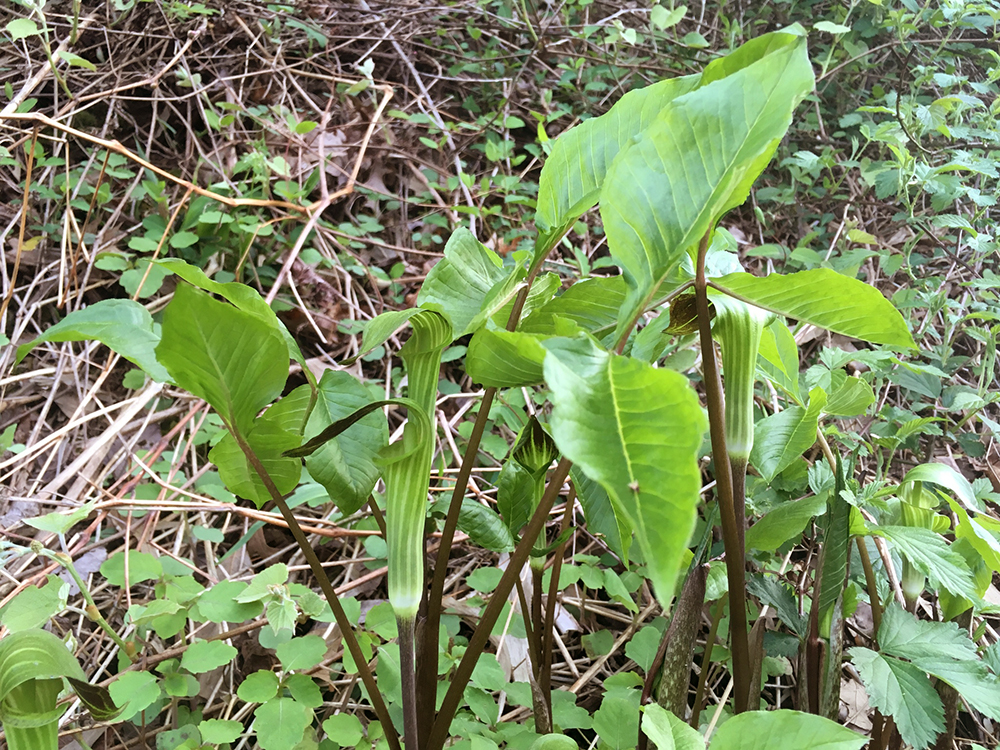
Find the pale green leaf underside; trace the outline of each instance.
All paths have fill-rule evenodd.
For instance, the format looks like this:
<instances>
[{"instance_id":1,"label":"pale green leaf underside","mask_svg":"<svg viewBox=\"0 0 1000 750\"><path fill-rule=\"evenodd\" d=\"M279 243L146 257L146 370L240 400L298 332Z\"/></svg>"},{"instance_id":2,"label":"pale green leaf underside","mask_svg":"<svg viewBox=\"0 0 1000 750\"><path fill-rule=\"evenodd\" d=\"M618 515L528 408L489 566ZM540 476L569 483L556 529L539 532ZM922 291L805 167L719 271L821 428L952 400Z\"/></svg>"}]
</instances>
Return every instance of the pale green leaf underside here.
<instances>
[{"instance_id":1,"label":"pale green leaf underside","mask_svg":"<svg viewBox=\"0 0 1000 750\"><path fill-rule=\"evenodd\" d=\"M903 318L895 307L874 287L829 269L821 268L786 275L776 274L760 277L742 273L728 275L714 280L710 283L718 289L758 306L797 320L854 338L898 348L914 348L915 344Z\"/></svg>"},{"instance_id":2,"label":"pale green leaf underside","mask_svg":"<svg viewBox=\"0 0 1000 750\"><path fill-rule=\"evenodd\" d=\"M705 416L686 378L674 372L654 368L642 362L608 354L587 337L572 339L551 339L546 342L545 379L552 392L553 410L550 429L561 452L607 490L617 513L623 513L633 527L648 564L656 593L662 602L670 602L681 560L693 529L701 482L697 456L706 426Z\"/></svg>"},{"instance_id":3,"label":"pale green leaf underside","mask_svg":"<svg viewBox=\"0 0 1000 750\"><path fill-rule=\"evenodd\" d=\"M816 439L816 431L820 412L826 401L825 394L820 388L814 388L810 395L808 407L792 406L758 421L755 427L755 438L750 460L765 479L770 481L812 446Z\"/></svg>"}]
</instances>

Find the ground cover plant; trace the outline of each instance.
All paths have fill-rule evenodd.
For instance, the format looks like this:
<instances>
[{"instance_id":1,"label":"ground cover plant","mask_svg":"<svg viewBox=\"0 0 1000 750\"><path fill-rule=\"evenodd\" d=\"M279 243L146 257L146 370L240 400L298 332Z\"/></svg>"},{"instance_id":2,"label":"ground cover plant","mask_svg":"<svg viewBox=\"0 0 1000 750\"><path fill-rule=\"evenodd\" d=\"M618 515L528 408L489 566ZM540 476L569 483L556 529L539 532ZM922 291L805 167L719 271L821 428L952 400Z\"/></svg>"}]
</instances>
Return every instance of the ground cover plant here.
<instances>
[{"instance_id":1,"label":"ground cover plant","mask_svg":"<svg viewBox=\"0 0 1000 750\"><path fill-rule=\"evenodd\" d=\"M996 8L989 4L776 4L730 8L558 6L481 2L396 16L398 8L215 7L181 3L123 3L93 12L19 3L2 27L21 60L5 81L5 206L0 482L5 486L0 717L7 747L308 748L784 748L993 747L1000 714L1000 647L997 642L996 306L991 213L995 200ZM178 44L135 33L155 18ZM378 29L372 38L343 33L342 24Z\"/></svg>"}]
</instances>

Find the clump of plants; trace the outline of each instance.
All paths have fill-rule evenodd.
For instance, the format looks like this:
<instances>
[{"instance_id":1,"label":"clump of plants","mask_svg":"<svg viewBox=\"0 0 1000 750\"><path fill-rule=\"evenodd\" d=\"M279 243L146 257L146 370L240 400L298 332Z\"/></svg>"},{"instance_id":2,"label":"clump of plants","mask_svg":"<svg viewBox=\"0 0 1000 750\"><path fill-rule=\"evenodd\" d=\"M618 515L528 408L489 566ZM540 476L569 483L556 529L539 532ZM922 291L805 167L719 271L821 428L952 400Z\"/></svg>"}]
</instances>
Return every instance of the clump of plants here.
<instances>
[{"instance_id":1,"label":"clump of plants","mask_svg":"<svg viewBox=\"0 0 1000 750\"><path fill-rule=\"evenodd\" d=\"M44 341L99 339L151 377L207 402L223 427L208 456L228 490L258 507L277 507L323 595L290 583L284 564L271 565L246 584L203 587L130 549L106 563L157 582L157 600L128 614L138 633L182 634L189 622L237 623L263 616L262 642L275 649L282 670L250 673L235 690L255 710L244 721L192 718L187 735L170 735L182 748L234 744L248 732L264 750L375 744L393 749L438 750L448 745L571 748L567 729L583 730L606 747L705 748L861 748L869 739L838 724L844 621L865 598L876 630L848 653L878 713L873 740L887 747L893 734L920 749L954 733L959 696L974 710L1000 721L997 647L982 649L967 632L998 562L997 526L967 480L943 464L917 464L897 483L860 484L851 468L857 446L830 428L832 418L860 415L876 400L871 384L842 368L849 361L832 353L800 383L798 348L788 321L870 343L871 358L905 358L916 346L904 317L876 288L827 267L758 276L744 271L720 219L744 202L816 83L801 27L759 36L694 73L631 91L606 113L566 132L555 142L539 178L533 250L503 260L464 228L454 231L410 309L386 312L366 324L361 356L410 330L398 354L407 381L397 396L381 399L344 369L313 375L296 341L256 290L235 281L218 281L181 258L156 259L156 272L177 277L177 287L159 322L135 300L104 300L70 315L18 350L19 360ZM589 721L572 727L563 691L552 689L551 657L562 560L579 501L587 528L602 538L623 569L641 572L667 620L641 678L607 679L603 704ZM342 519L368 508L384 541L391 617L370 615L360 631L355 604L339 596L289 502L306 475L325 490ZM237 654L223 639L185 641L182 655L143 669L140 637L120 645L138 663L112 683L103 716L130 719L198 693L190 678L229 663ZM431 508L427 498L437 447L436 408L443 351L466 341L465 372L484 388L449 502ZM68 663L28 681L23 664L29 649L65 662L63 645L28 626L10 664L0 660L0 706L9 742L22 730L25 701L2 685L31 686L47 733L29 747L53 747L59 677L81 678ZM470 632L457 643L443 594L458 529L487 551L509 556ZM357 675L368 721L340 712L315 720L323 696L309 673L326 650L317 636L295 634L299 617L328 617L344 637L343 668ZM494 401L523 388L536 397L496 478L496 506L466 496ZM488 648L513 596L518 600L529 655L528 726L501 723L494 692L515 692ZM545 268L550 255L584 214L596 206L618 275L565 281ZM776 574L776 556L815 522L820 531L802 583L810 601L802 609ZM797 666L797 709L763 710L762 687L777 652ZM778 503L749 526L748 487L764 496L796 472L806 472L812 495ZM707 724L705 679L724 617L731 682ZM705 604L714 617L692 700L693 655ZM915 605L929 588L941 596L941 621L918 620ZM615 572L606 590L635 609L632 593ZM390 443L386 408L406 415L402 434ZM775 613L791 635L777 642L767 637ZM695 350L701 367L679 366L669 357ZM305 383L288 390L289 363L299 364ZM550 514L563 497L559 531L549 530ZM852 557L862 565L863 588L849 576ZM756 394L761 382L774 394L764 410ZM891 580L893 553L901 564L902 580ZM816 446L819 453L809 468L801 457ZM533 586L526 592L520 576L527 566ZM871 552L886 563L880 579Z\"/></svg>"}]
</instances>

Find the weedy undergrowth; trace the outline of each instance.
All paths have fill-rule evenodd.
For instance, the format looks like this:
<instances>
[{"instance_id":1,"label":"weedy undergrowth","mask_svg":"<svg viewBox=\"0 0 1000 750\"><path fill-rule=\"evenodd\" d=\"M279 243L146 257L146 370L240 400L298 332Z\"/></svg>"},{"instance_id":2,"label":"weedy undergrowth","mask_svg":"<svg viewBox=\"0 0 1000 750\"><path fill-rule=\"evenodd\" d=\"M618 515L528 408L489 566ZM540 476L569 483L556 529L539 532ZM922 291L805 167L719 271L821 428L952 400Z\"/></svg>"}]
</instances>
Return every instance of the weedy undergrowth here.
<instances>
[{"instance_id":1,"label":"weedy undergrowth","mask_svg":"<svg viewBox=\"0 0 1000 750\"><path fill-rule=\"evenodd\" d=\"M297 671L317 664L312 641L292 637L296 615L327 611L340 627L349 657L389 749L440 750L452 739L452 728L503 608L517 589L530 648L534 743L563 745L551 681L551 646L562 553L578 495L587 520L624 565L640 561L658 602L674 618L663 637L682 634L686 651L662 674L649 673L641 701L627 685L605 700L657 747L704 748L698 721L706 688L701 680L687 726L693 615L704 606L711 525L692 559L689 548L700 519L720 519L727 603L716 606L713 634L727 605L734 714L712 735L710 749L859 748L868 740L830 720L837 705L851 538L857 541L877 622L876 649L854 648L850 652L878 710L893 717L903 740L924 748L945 728L945 711L927 675L936 676L988 716L999 716L995 652L982 657L954 623L919 622L912 613L928 576L949 594L948 617L955 620L975 606L984 586L954 558L997 562L997 543L977 513L982 507L961 475L934 463L916 467L896 486L859 487L821 430L823 418L862 412L874 399L870 385L841 373L805 390L798 382L798 354L786 318L904 353L915 346L903 317L875 288L827 268L758 277L743 271L716 224L744 201L815 83L803 31L793 27L752 40L696 73L627 93L608 111L558 138L540 176L533 253L505 263L466 229L456 230L420 289L415 308L378 315L364 329L362 355L411 328L400 354L407 378L406 397L380 400L344 370L313 376L298 346L267 303L248 285L218 282L178 258L156 260L155 267L180 278L159 325L137 301L107 300L72 314L17 351L20 360L43 341L99 339L152 377L206 401L227 432L209 454L228 490L258 506L278 507L326 600L286 585L288 570L275 565L225 595L174 587L161 610L135 612L135 622L170 631L164 617L226 618L267 614L268 642L276 644L284 674L256 673L240 684L240 698L259 704L253 728L263 750L291 750L312 726L311 679ZM372 670L372 641L360 635L287 501L301 481L303 466L347 517L367 506L379 521L387 548L389 602L396 620ZM428 566L428 486L436 448L435 410L442 351L467 335L466 372L485 388L445 516L433 565ZM509 559L462 654L446 665L440 648L448 563L458 529ZM536 388L546 400L524 426L498 477L498 511L465 497L494 398L510 388ZM771 608L791 624L801 643L803 712L759 711L766 614ZM803 622L780 583L754 571L752 552L773 552L819 515L824 515L808 622ZM618 276L587 278L560 292L561 278L543 271L548 256L582 215L597 205ZM831 466L817 472L818 493L767 515L747 531L747 466L770 483L818 442ZM186 678L233 658L221 641L192 641L181 661L160 671L186 697ZM888 541L904 560L901 594L907 609L888 603L868 555L873 538L880 554ZM665 336L698 334L702 381L658 364ZM761 375L784 395L789 405L755 422L754 385ZM944 499L957 517L960 542L948 546L935 511ZM559 534L549 541L546 522L568 481L570 489ZM334 717L322 729L337 744L358 732L353 723ZM388 406L407 409L402 437L388 445ZM702 452L707 432L716 488L703 499ZM656 677L664 694L685 696L674 714L648 699ZM225 742L239 727L204 726L199 743ZM308 383L284 394L291 361L299 364ZM892 680L933 708L922 718ZM526 564L533 571L530 601L519 580ZM386 664L399 669L390 691ZM144 563L125 553L132 572ZM547 593L543 573L554 562Z\"/></svg>"}]
</instances>

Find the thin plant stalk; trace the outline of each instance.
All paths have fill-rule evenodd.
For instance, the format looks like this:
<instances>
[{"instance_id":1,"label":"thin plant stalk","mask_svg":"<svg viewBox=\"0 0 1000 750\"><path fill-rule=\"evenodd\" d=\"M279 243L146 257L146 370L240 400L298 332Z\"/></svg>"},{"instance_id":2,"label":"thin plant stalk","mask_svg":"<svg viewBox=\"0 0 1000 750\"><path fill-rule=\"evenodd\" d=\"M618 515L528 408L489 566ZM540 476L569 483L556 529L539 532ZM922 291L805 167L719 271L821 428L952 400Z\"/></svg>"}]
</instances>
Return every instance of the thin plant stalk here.
<instances>
[{"instance_id":1,"label":"thin plant stalk","mask_svg":"<svg viewBox=\"0 0 1000 750\"><path fill-rule=\"evenodd\" d=\"M699 729L700 714L704 704L708 673L711 663L712 654L717 637L719 628L728 598L728 591L717 602L710 629L706 642L690 720L689 724L695 729Z\"/></svg>"},{"instance_id":2,"label":"thin plant stalk","mask_svg":"<svg viewBox=\"0 0 1000 750\"><path fill-rule=\"evenodd\" d=\"M546 600L545 619L542 634L542 663L538 681L541 689L551 702L551 677L552 655L555 621L555 615L561 570L567 541L563 541L554 553L551 574L549 592ZM560 538L568 530L573 517L576 495L575 486L571 483L563 511L563 515L559 534Z\"/></svg>"},{"instance_id":3,"label":"thin plant stalk","mask_svg":"<svg viewBox=\"0 0 1000 750\"><path fill-rule=\"evenodd\" d=\"M562 458L550 478L549 483L504 572L470 640L464 655L454 675L441 707L437 714L424 750L442 750L447 740L450 726L479 657L485 647L489 637L520 572L528 558L535 541L543 529L549 513L570 470L571 463L567 458Z\"/></svg>"},{"instance_id":4,"label":"thin plant stalk","mask_svg":"<svg viewBox=\"0 0 1000 750\"><path fill-rule=\"evenodd\" d=\"M286 502L259 458L234 424L225 424L280 511L291 533L319 584L341 630L344 641L354 660L372 706L383 727L390 750L401 750L398 734L364 655L354 633L353 628L320 561Z\"/></svg>"},{"instance_id":5,"label":"thin plant stalk","mask_svg":"<svg viewBox=\"0 0 1000 750\"><path fill-rule=\"evenodd\" d=\"M737 714L747 710L751 675L747 630L745 562L734 501L732 476L726 446L723 392L715 355L707 293L707 280L705 274L705 262L711 231L703 236L699 246L694 287L703 364L704 378L720 511L730 597L730 639L733 657L734 709Z\"/></svg>"}]
</instances>

